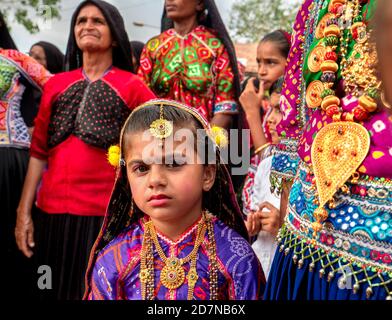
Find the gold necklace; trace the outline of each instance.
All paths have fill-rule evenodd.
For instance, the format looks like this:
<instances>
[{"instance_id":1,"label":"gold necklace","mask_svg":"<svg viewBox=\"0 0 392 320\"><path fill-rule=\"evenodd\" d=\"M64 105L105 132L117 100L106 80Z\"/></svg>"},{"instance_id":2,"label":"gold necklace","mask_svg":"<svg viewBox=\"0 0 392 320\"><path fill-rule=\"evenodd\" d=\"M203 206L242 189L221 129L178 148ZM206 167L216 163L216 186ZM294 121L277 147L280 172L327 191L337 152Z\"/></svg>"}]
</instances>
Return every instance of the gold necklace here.
<instances>
[{"instance_id":1,"label":"gold necklace","mask_svg":"<svg viewBox=\"0 0 392 320\"><path fill-rule=\"evenodd\" d=\"M156 231L151 220L145 223L145 234L143 240L141 255L141 269L139 274L142 285L142 298L150 300L154 298L154 288L153 245L155 246L159 256L165 265L161 272L160 279L163 285L170 290L170 295L173 299L174 292L173 290L181 286L185 280L185 271L182 265L190 261L190 269L187 276L188 284L188 300L192 300L194 288L198 279L198 276L196 268L196 259L198 250L204 239L204 236L208 227L208 222L206 225L206 218L204 212L202 218L198 224L197 234L194 247L193 249L187 257L180 259L174 256L174 252L171 252L170 257L166 257L165 253L159 243ZM212 260L216 261L216 257Z\"/></svg>"}]
</instances>

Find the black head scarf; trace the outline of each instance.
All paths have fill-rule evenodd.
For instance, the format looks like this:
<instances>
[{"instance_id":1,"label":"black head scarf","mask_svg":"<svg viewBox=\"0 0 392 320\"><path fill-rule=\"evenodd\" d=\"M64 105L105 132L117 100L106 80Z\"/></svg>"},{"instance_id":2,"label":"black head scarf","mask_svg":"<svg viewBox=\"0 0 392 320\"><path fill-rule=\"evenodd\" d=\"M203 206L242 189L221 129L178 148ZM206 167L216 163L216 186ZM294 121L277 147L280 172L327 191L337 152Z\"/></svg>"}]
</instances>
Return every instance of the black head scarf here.
<instances>
[{"instance_id":1,"label":"black head scarf","mask_svg":"<svg viewBox=\"0 0 392 320\"><path fill-rule=\"evenodd\" d=\"M142 51L144 47L144 43L140 41L132 41L130 42L133 55L138 63L139 65L140 61L140 58Z\"/></svg>"},{"instance_id":2,"label":"black head scarf","mask_svg":"<svg viewBox=\"0 0 392 320\"><path fill-rule=\"evenodd\" d=\"M219 12L214 0L204 0L205 14L202 19L199 19L199 25L203 25L215 31L220 39L223 43L229 55L231 65L234 75L235 82L234 83L236 97L237 101L241 93L240 84L240 78L236 55L233 43L225 26ZM167 17L166 8L164 7L161 23L161 32L163 32L174 27L173 21Z\"/></svg>"},{"instance_id":3,"label":"black head scarf","mask_svg":"<svg viewBox=\"0 0 392 320\"><path fill-rule=\"evenodd\" d=\"M0 48L7 49L17 49L16 45L13 40L10 34L3 16L1 12L0 13Z\"/></svg>"},{"instance_id":4,"label":"black head scarf","mask_svg":"<svg viewBox=\"0 0 392 320\"><path fill-rule=\"evenodd\" d=\"M123 70L133 72L134 70L132 62L132 52L127 33L125 29L124 21L120 13L116 7L102 0L86 0L79 5L72 16L69 39L68 38L67 50L65 59L66 65L66 69L70 71L79 68L83 66L82 57L82 52L77 46L77 45L74 33L74 29L77 17L82 8L90 4L96 6L101 11L107 22L110 29L113 40L117 42L117 46L113 47L113 66L117 67Z\"/></svg>"},{"instance_id":5,"label":"black head scarf","mask_svg":"<svg viewBox=\"0 0 392 320\"><path fill-rule=\"evenodd\" d=\"M53 74L59 73L63 71L64 71L64 54L54 45L48 42L42 41L36 43L31 47L38 46L42 47L45 53L47 66L47 70Z\"/></svg>"}]
</instances>

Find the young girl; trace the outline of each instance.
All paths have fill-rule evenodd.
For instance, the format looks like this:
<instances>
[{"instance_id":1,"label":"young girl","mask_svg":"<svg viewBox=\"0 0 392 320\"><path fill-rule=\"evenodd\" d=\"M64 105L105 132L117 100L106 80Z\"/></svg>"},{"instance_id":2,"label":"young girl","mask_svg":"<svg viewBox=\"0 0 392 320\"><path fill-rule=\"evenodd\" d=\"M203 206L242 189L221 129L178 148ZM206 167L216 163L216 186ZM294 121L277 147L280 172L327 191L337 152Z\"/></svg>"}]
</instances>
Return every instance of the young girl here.
<instances>
[{"instance_id":1,"label":"young girl","mask_svg":"<svg viewBox=\"0 0 392 320\"><path fill-rule=\"evenodd\" d=\"M253 83L254 78L251 78L240 97L240 102L246 114L246 119L250 129L254 152L248 174L245 180L242 196L243 210L246 214L251 211L250 202L256 169L260 161L259 154L268 144L270 139L266 139L266 131L263 127L263 120L260 116L260 110L265 93L280 77L284 75L286 61L290 47L290 36L286 31L278 30L266 35L260 42L257 49L258 75L260 81L257 89Z\"/></svg>"},{"instance_id":2,"label":"young girl","mask_svg":"<svg viewBox=\"0 0 392 320\"><path fill-rule=\"evenodd\" d=\"M121 165L104 224L99 237L92 251L89 268L86 275L87 283L86 299L163 299L168 300L201 299L259 299L263 289L264 276L257 258L247 241L247 234L226 167L220 163L219 150L215 151L211 140L200 138L200 133L209 134L210 128L206 120L193 108L169 100L154 100L135 109L123 127L120 144ZM203 164L206 149L208 156L215 155L217 160ZM185 141L177 139L183 132L188 133Z\"/></svg>"},{"instance_id":3,"label":"young girl","mask_svg":"<svg viewBox=\"0 0 392 320\"><path fill-rule=\"evenodd\" d=\"M250 236L258 235L252 246L262 265L266 278L268 278L271 263L277 246L275 239L279 229L282 225L284 214L284 210L280 211L281 204L281 200L279 196L271 192L270 176L272 161L273 146L279 143L280 139L277 133L276 128L282 117L279 104L283 82L283 77L281 77L273 85L270 90L270 101L271 107L266 117L266 121L271 138L272 144L264 149L260 154L260 164L258 165L255 177L252 195L250 201L251 212L247 217L246 225Z\"/></svg>"}]
</instances>

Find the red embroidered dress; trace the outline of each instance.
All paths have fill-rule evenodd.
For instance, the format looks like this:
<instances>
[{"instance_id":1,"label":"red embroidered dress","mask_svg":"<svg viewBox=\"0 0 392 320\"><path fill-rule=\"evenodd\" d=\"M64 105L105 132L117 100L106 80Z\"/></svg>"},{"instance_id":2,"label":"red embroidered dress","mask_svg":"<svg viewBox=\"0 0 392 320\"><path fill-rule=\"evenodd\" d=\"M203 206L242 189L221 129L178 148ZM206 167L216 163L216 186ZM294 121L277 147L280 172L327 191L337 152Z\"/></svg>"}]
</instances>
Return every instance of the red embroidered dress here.
<instances>
[{"instance_id":1,"label":"red embroidered dress","mask_svg":"<svg viewBox=\"0 0 392 320\"><path fill-rule=\"evenodd\" d=\"M214 31L201 25L195 28L192 32L182 37L173 29L168 30L148 41L142 53L140 61L139 75L144 81L159 97L176 100L187 104L195 108L209 120L217 113L238 113L238 105L235 98L234 75L227 50Z\"/></svg>"},{"instance_id":2,"label":"red embroidered dress","mask_svg":"<svg viewBox=\"0 0 392 320\"><path fill-rule=\"evenodd\" d=\"M41 184L37 197L37 206L42 210L48 213L67 213L79 215L94 216L104 215L115 179L115 171L108 162L106 154L109 146L118 142L121 128L129 113L137 106L155 97L153 93L143 84L138 77L128 72L112 67L103 77L95 81L90 81L80 69L56 75L46 84L35 126L31 147L31 155L36 158L48 161L47 169L43 175Z\"/></svg>"}]
</instances>

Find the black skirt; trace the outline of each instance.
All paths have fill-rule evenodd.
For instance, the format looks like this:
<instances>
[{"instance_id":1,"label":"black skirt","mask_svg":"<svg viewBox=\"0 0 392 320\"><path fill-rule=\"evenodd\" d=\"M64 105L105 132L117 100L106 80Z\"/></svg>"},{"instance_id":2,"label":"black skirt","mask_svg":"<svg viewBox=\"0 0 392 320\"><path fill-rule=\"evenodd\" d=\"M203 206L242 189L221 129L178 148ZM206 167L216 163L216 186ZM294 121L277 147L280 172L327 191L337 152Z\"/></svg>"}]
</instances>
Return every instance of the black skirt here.
<instances>
[{"instance_id":1,"label":"black skirt","mask_svg":"<svg viewBox=\"0 0 392 320\"><path fill-rule=\"evenodd\" d=\"M35 207L34 217L35 237L36 244L35 247L35 260L37 264L37 268L41 268L38 277L38 295L40 300L78 300L82 299L85 287L84 282L84 278L88 262L91 249L98 235L101 225L103 221L103 217L97 216L79 216L68 214L48 214ZM44 278L39 279L40 276Z\"/></svg>"},{"instance_id":2,"label":"black skirt","mask_svg":"<svg viewBox=\"0 0 392 320\"><path fill-rule=\"evenodd\" d=\"M29 154L28 150L9 147L0 147L0 212L1 216L0 229L0 242L4 248L5 256L2 256L0 267L0 272L2 279L2 290L7 293L6 296L10 299L30 299L34 296L32 289L34 286L33 278L34 272L32 259L26 258L17 248L14 232L16 223L16 211L20 198L27 169Z\"/></svg>"}]
</instances>

